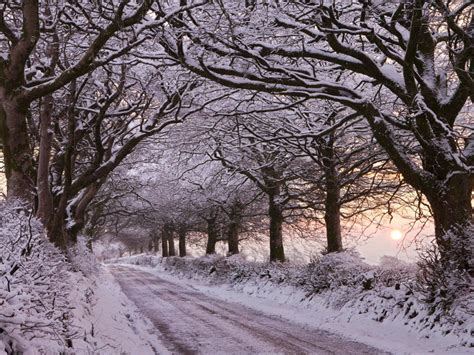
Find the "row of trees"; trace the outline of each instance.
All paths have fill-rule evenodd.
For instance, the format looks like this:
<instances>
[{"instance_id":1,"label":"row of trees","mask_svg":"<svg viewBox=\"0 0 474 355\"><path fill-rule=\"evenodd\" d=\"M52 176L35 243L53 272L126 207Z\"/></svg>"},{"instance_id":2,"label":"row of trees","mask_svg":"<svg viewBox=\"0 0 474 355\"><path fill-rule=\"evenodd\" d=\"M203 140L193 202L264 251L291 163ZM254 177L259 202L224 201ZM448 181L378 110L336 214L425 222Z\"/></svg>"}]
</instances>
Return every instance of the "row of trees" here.
<instances>
[{"instance_id":1,"label":"row of trees","mask_svg":"<svg viewBox=\"0 0 474 355\"><path fill-rule=\"evenodd\" d=\"M269 93L280 96L331 101L344 107L352 114L363 119L369 129L407 183L426 197L434 219L436 239L443 265L453 268L472 271L474 236L473 229L472 200L474 153L474 135L472 127L472 102L474 98L474 19L470 2L422 0L376 2L262 1L219 1L185 12L162 37L162 43L171 59L202 76L229 87Z\"/></svg>"},{"instance_id":2,"label":"row of trees","mask_svg":"<svg viewBox=\"0 0 474 355\"><path fill-rule=\"evenodd\" d=\"M159 69L160 61L148 62L139 55L152 43L150 30L162 25L183 9L150 0L136 2L122 1L76 2L27 0L23 1L8 0L0 4L0 128L8 197L31 201L38 217L48 229L50 240L63 249L76 242L77 234L83 227L85 213L109 175L142 140L156 134L169 125L177 122L206 104L197 94L185 95L197 87L198 83L184 73L170 69L165 72Z\"/></svg>"},{"instance_id":3,"label":"row of trees","mask_svg":"<svg viewBox=\"0 0 474 355\"><path fill-rule=\"evenodd\" d=\"M36 212L50 232L50 239L65 249L83 227L89 210L89 222L100 217L105 205L98 196L116 191L108 186L112 172L128 157L139 164L146 156L130 155L140 143L156 146L153 136L166 141L165 160L155 164L154 184L143 181L139 200L155 194L157 202L147 200L153 210L159 210L166 235L185 206L194 211L183 220L205 219L209 240L216 239L216 210L225 210L236 236L240 227L233 227L247 205L257 204L269 222L270 260L285 260L282 239L282 222L291 220L294 225L310 217L325 222L328 251L341 251L341 217L351 219L382 206L390 213L395 206L408 202L407 184L429 208L434 220L436 239L443 266L472 272L474 238L472 208L474 137L472 126L472 103L474 96L474 22L471 3L462 1L416 0L376 2L366 1L163 1L40 2L11 0L1 5L0 42L0 126L9 196L35 201ZM189 203L196 194L204 201L220 201L215 209ZM162 171L182 178L172 186L160 182ZM181 131L169 125L185 120L189 121ZM185 193L179 202L165 198ZM228 192L246 198L238 202Z\"/></svg>"},{"instance_id":4,"label":"row of trees","mask_svg":"<svg viewBox=\"0 0 474 355\"><path fill-rule=\"evenodd\" d=\"M216 241L228 242L228 255L239 253L239 241L268 234L270 242L270 261L285 261L283 235L304 231L304 235L312 234L313 238L324 228L326 233L326 252L338 252L343 250L342 225L373 217L387 208L393 210L407 203L397 198L396 191L406 193L407 189L399 180L396 172L380 149L374 149L368 154L366 150L372 139L362 125L343 126L331 132L329 142L324 133L315 133L332 127L327 123L337 112L329 106L316 115L316 105L303 111L301 105L296 108L274 102L264 102L265 97L252 96L249 102L257 107L272 107L271 116L261 108L257 114L243 104L247 99L239 92L237 97L232 96L206 107L199 116L167 131L159 142L149 141L130 157L130 165L105 187L99 208L89 223L96 227L98 236L114 227L116 236L137 251L146 250L150 238L150 251L160 237L163 244L162 255L167 256L169 238L174 232L183 246L187 235L193 239L206 237L206 253L214 254ZM134 238L123 231L129 226L147 226ZM127 185L128 194L116 193ZM302 112L312 112L314 116L308 119ZM170 254L174 256L174 247L169 247ZM185 254L184 247L180 251L180 256ZM314 131L303 133L308 127Z\"/></svg>"}]
</instances>

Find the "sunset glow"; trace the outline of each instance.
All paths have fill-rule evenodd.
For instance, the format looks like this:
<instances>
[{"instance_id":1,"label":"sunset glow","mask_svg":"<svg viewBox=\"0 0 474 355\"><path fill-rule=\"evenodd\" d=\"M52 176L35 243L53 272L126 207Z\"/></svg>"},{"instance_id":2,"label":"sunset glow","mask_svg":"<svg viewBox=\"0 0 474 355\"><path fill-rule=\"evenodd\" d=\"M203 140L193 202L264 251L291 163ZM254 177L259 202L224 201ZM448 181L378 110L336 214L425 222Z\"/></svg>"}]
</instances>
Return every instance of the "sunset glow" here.
<instances>
[{"instance_id":1,"label":"sunset glow","mask_svg":"<svg viewBox=\"0 0 474 355\"><path fill-rule=\"evenodd\" d=\"M390 235L391 239L396 240L400 240L402 237L403 236L401 231L399 230L395 229L391 231Z\"/></svg>"}]
</instances>

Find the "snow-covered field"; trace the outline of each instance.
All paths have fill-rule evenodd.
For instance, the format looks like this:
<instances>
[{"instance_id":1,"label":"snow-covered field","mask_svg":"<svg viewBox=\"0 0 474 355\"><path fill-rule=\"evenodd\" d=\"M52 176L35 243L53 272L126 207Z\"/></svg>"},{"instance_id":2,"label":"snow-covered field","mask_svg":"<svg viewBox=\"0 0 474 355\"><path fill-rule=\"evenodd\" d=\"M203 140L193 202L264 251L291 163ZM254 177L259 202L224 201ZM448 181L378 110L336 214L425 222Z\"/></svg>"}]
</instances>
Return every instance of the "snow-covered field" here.
<instances>
[{"instance_id":1,"label":"snow-covered field","mask_svg":"<svg viewBox=\"0 0 474 355\"><path fill-rule=\"evenodd\" d=\"M421 295L415 290L410 289L411 265L388 260L376 267L364 264L355 256L340 254L304 268L300 266L256 263L250 263L236 257L164 258L144 255L114 260L113 263L135 264L139 267L157 274L161 278L171 282L185 284L209 296L219 299L238 303L270 315L279 316L289 321L330 331L369 345L397 354L470 354L474 345L472 303L460 304L451 311L446 313L431 310L429 305L420 300ZM327 278L323 279L323 270Z\"/></svg>"}]
</instances>

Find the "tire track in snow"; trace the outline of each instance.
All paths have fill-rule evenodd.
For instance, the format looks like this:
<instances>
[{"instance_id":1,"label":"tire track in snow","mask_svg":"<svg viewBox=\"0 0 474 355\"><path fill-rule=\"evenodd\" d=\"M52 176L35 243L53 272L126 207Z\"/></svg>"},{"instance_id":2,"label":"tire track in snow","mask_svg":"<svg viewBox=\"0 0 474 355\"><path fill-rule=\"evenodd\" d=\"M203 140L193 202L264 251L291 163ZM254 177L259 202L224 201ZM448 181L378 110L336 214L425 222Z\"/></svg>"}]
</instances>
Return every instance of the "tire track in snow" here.
<instances>
[{"instance_id":1,"label":"tire track in snow","mask_svg":"<svg viewBox=\"0 0 474 355\"><path fill-rule=\"evenodd\" d=\"M184 286L168 281L148 272L127 266L109 265L110 270L121 286L124 292L151 321L161 334L165 344L171 352L178 354L345 354L382 354L382 351L322 330L305 327L271 316L236 303L227 302L213 298Z\"/></svg>"}]
</instances>

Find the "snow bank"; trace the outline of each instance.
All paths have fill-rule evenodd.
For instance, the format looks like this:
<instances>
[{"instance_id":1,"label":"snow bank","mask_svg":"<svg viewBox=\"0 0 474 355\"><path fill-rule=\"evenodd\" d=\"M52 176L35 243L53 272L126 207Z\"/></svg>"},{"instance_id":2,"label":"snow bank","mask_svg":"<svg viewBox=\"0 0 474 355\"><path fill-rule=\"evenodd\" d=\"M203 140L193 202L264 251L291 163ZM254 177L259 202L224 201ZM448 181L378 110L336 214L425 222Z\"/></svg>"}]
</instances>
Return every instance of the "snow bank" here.
<instances>
[{"instance_id":1,"label":"snow bank","mask_svg":"<svg viewBox=\"0 0 474 355\"><path fill-rule=\"evenodd\" d=\"M283 305L291 304L314 311L313 320L317 322L316 318L325 319L320 325L332 330L345 329L346 335L358 328L367 334L367 339L361 340L376 346L381 346L373 338L378 336L383 324L388 342L392 338L390 333L405 333L416 339L429 339L425 347L441 348L450 353L467 353L469 347L474 347L474 317L469 295L462 297L448 309L442 309L424 301L425 294L416 281L417 266L386 256L378 266L367 265L356 253L339 253L322 256L305 266L275 263L258 263L248 262L237 256L227 258L220 256L196 258L161 257L143 255L113 260L114 263L124 263L152 267L161 271L160 275L165 271L182 279L205 281L209 285L225 285L233 290L254 297L274 300ZM394 346L398 344L392 339Z\"/></svg>"},{"instance_id":2,"label":"snow bank","mask_svg":"<svg viewBox=\"0 0 474 355\"><path fill-rule=\"evenodd\" d=\"M133 304L129 301L109 274L104 271L87 249L83 241L70 253L70 262L66 261L64 255L51 244L44 235L41 224L30 215L27 208L18 202L0 203L0 354L87 354L91 353L110 354L154 354L158 350L150 344L161 344L154 337L151 324L146 322Z\"/></svg>"},{"instance_id":3,"label":"snow bank","mask_svg":"<svg viewBox=\"0 0 474 355\"><path fill-rule=\"evenodd\" d=\"M136 307L123 293L111 274L106 270L100 268L98 274L87 278L77 275L71 294L71 300L76 306L72 312L74 318L81 331L81 338L74 343L73 354L83 354L141 354L145 355L158 353L163 354L167 352L154 330L153 325L141 313Z\"/></svg>"}]
</instances>

